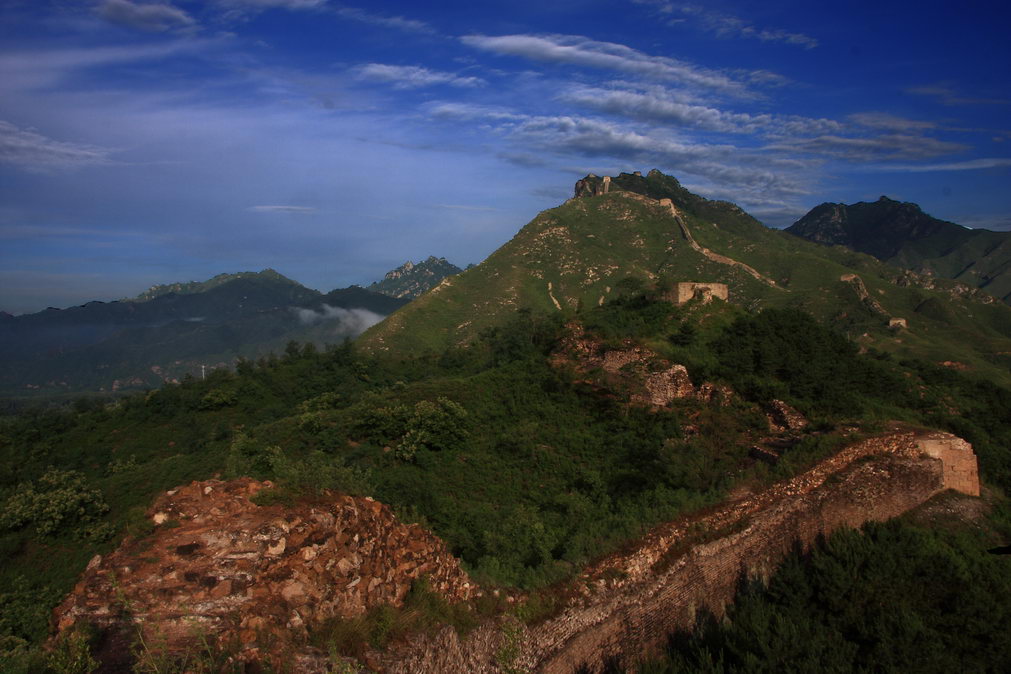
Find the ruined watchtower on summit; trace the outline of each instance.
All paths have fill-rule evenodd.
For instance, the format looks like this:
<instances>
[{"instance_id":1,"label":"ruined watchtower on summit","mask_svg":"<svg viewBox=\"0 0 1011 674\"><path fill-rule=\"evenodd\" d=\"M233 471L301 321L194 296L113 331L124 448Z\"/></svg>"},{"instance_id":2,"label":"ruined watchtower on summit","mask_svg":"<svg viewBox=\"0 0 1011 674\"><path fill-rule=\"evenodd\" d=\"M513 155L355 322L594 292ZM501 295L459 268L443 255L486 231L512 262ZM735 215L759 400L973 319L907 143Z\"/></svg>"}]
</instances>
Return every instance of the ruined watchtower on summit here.
<instances>
[{"instance_id":1,"label":"ruined watchtower on summit","mask_svg":"<svg viewBox=\"0 0 1011 674\"><path fill-rule=\"evenodd\" d=\"M679 305L684 304L697 297L705 304L711 302L714 297L727 302L729 298L728 285L720 283L680 282L664 295L665 299Z\"/></svg>"}]
</instances>

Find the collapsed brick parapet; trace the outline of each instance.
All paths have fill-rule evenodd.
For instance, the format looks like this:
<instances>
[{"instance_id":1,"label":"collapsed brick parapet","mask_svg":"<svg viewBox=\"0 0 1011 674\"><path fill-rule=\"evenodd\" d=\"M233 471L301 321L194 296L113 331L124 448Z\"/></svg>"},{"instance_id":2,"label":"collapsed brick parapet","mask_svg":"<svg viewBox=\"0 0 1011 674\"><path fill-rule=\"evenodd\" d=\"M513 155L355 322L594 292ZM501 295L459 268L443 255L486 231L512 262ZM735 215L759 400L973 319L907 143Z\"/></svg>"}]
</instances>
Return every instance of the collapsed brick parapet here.
<instances>
[{"instance_id":1,"label":"collapsed brick parapet","mask_svg":"<svg viewBox=\"0 0 1011 674\"><path fill-rule=\"evenodd\" d=\"M419 526L399 523L389 507L371 499L336 494L311 504L260 507L249 498L270 485L247 479L229 481L209 480L172 490L159 497L149 514L158 529L143 540L126 540L114 553L93 559L75 589L55 611L58 630L64 632L83 620L105 631L144 637L146 643L158 643L169 652L184 652L199 635L212 636L227 644L236 644L242 659L271 660L305 640L307 629L330 618L351 618L382 604L400 605L415 580L425 575L431 587L452 601L468 600L477 590L443 542Z\"/></svg>"},{"instance_id":2,"label":"collapsed brick parapet","mask_svg":"<svg viewBox=\"0 0 1011 674\"><path fill-rule=\"evenodd\" d=\"M978 496L979 486L971 445L952 435L909 430L898 430L852 444L802 474L762 491L715 508L706 513L657 527L633 551L609 556L582 572L575 586L580 589L559 615L524 632L520 640L524 648L513 664L547 674L600 671L607 658L640 657L661 652L671 631L691 628L700 610L722 615L744 577L767 577L796 545L805 546L840 527L858 527L867 521L889 519L912 509L947 488ZM495 654L503 641L486 628L462 640L450 632L439 634L438 645L418 642L413 650L387 659L381 671L402 673L499 672Z\"/></svg>"}]
</instances>

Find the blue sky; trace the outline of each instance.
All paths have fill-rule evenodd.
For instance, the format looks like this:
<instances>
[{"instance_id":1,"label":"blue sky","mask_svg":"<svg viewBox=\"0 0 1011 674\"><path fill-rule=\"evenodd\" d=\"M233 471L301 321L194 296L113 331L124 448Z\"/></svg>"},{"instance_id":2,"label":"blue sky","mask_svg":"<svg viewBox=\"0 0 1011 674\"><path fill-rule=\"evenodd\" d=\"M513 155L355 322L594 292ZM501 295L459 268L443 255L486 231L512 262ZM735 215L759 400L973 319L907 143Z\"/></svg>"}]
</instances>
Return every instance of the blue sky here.
<instances>
[{"instance_id":1,"label":"blue sky","mask_svg":"<svg viewBox=\"0 0 1011 674\"><path fill-rule=\"evenodd\" d=\"M568 198L576 178L658 167L703 196L733 200L771 226L786 226L819 202L872 200L881 195L919 203L928 213L969 226L1011 230L1011 48L999 3L903 2L673 2L666 0L568 0L498 3L337 2L324 0L94 0L4 0L0 5L0 309L16 313L135 295L154 283L205 279L218 273L270 267L319 290L371 282L404 260L439 255L461 265L482 260L538 212Z\"/></svg>"}]
</instances>

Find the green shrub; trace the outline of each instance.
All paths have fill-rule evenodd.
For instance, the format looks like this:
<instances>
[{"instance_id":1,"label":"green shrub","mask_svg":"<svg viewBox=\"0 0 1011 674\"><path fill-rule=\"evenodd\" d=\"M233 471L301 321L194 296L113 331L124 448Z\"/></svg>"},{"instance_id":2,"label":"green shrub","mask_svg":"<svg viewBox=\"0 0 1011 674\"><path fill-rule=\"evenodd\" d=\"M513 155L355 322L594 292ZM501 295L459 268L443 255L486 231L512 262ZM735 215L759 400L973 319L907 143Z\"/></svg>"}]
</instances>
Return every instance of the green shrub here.
<instances>
[{"instance_id":1,"label":"green shrub","mask_svg":"<svg viewBox=\"0 0 1011 674\"><path fill-rule=\"evenodd\" d=\"M81 533L109 510L102 493L97 489L90 486L84 474L77 471L65 471L51 468L37 480L28 484L8 499L0 513L0 529L19 529L31 525L39 535L50 535L73 528Z\"/></svg>"}]
</instances>

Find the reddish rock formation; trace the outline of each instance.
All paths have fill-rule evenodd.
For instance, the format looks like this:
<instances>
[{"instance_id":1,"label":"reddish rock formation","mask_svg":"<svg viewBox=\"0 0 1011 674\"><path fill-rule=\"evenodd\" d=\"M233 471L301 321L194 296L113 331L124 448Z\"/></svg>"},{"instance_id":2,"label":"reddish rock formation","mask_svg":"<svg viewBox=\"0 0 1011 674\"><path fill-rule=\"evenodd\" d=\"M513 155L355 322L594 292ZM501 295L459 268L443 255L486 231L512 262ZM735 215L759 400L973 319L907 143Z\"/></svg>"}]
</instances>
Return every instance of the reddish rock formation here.
<instances>
[{"instance_id":1,"label":"reddish rock formation","mask_svg":"<svg viewBox=\"0 0 1011 674\"><path fill-rule=\"evenodd\" d=\"M563 341L553 360L556 365L574 365L579 371L593 376L595 369L603 372L604 376L599 383L629 392L629 399L631 403L656 407L666 407L676 400L696 397L708 401L730 394L729 388L706 384L696 389L684 365L671 363L659 357L655 352L626 340L620 349L611 349L588 337L578 325L570 324L568 328L571 333Z\"/></svg>"},{"instance_id":2,"label":"reddish rock formation","mask_svg":"<svg viewBox=\"0 0 1011 674\"><path fill-rule=\"evenodd\" d=\"M159 528L143 540L127 540L110 556L94 558L74 590L55 611L58 630L64 632L82 620L113 633L135 637L141 629L146 642L160 644L170 652L183 653L201 633L240 647L240 657L247 660L292 657L293 645L304 641L307 628L333 617L352 617L380 604L400 605L414 580L426 575L432 588L454 601L469 599L476 589L442 542L419 526L400 524L387 506L368 498L334 495L323 502L294 506L257 506L249 498L270 484L243 479L226 482L215 480L197 482L165 493L148 513Z\"/></svg>"},{"instance_id":3,"label":"reddish rock formation","mask_svg":"<svg viewBox=\"0 0 1011 674\"><path fill-rule=\"evenodd\" d=\"M798 411L782 401L774 399L769 403L766 415L769 421L770 429L774 432L780 433L790 431L799 431L805 428L809 423L805 417Z\"/></svg>"}]
</instances>

